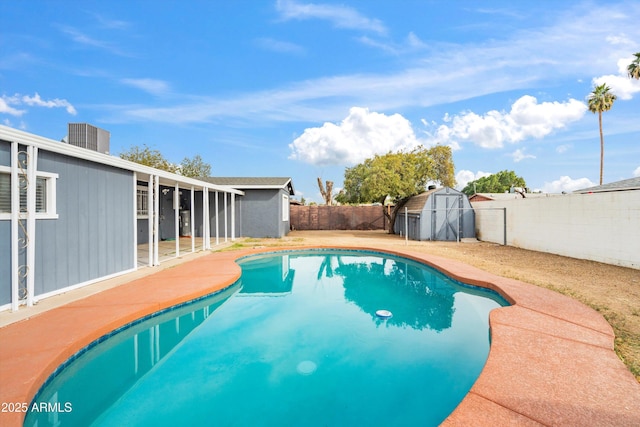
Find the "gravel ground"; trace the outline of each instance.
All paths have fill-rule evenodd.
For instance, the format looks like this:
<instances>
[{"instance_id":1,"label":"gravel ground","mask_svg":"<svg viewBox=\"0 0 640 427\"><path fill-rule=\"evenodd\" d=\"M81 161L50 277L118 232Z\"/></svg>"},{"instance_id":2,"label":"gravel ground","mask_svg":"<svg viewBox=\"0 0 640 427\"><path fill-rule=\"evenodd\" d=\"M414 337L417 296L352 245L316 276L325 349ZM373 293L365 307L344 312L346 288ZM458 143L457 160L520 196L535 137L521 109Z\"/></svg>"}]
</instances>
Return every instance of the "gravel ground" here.
<instances>
[{"instance_id":1,"label":"gravel ground","mask_svg":"<svg viewBox=\"0 0 640 427\"><path fill-rule=\"evenodd\" d=\"M239 239L234 247L247 247L297 245L318 245L374 246L382 248L408 248L415 251L428 253L461 261L492 273L551 289L572 297L599 311L613 327L616 335L615 347L618 355L640 383L640 270L627 268L540 252L532 251L490 243L466 240L462 242L406 242L402 237L389 234L383 231L293 231L283 239Z\"/></svg>"}]
</instances>

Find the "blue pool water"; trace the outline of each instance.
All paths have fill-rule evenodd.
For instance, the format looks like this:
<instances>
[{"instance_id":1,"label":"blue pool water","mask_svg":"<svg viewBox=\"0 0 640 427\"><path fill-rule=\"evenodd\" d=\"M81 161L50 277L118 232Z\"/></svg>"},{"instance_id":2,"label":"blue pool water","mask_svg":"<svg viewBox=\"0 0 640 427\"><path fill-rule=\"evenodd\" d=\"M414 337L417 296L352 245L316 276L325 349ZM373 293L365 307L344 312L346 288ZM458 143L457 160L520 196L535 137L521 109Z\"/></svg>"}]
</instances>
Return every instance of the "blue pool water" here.
<instances>
[{"instance_id":1,"label":"blue pool water","mask_svg":"<svg viewBox=\"0 0 640 427\"><path fill-rule=\"evenodd\" d=\"M361 251L317 250L281 252L248 257L240 261L243 273L239 282L222 292L167 311L127 327L76 355L47 382L34 401L60 410L27 413L25 425L166 426L183 425L247 426L438 425L466 395L483 367L489 351L488 311L508 304L495 293L461 284L419 263L385 254ZM389 310L393 316L384 319L375 314L379 310Z\"/></svg>"}]
</instances>

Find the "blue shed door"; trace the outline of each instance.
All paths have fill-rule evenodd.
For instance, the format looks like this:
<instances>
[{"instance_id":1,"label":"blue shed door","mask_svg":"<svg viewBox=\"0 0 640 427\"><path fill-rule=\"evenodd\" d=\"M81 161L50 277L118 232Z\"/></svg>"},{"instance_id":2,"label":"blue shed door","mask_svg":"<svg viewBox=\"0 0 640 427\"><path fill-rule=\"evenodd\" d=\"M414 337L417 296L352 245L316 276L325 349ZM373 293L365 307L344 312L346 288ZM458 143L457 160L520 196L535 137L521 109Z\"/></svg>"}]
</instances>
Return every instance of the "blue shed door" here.
<instances>
[{"instance_id":1,"label":"blue shed door","mask_svg":"<svg viewBox=\"0 0 640 427\"><path fill-rule=\"evenodd\" d=\"M462 212L459 208L463 207L462 195L458 194L434 194L434 210L431 217L432 221L431 236L431 240L446 241L457 241L462 227Z\"/></svg>"}]
</instances>

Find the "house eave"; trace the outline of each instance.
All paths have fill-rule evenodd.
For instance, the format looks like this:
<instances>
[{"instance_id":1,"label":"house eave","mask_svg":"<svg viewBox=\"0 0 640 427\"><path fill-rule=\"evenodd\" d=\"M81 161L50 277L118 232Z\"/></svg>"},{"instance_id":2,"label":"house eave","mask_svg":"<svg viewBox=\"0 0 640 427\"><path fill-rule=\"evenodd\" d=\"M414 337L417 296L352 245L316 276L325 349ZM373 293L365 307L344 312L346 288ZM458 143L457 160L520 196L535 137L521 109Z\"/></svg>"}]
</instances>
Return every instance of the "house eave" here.
<instances>
[{"instance_id":1,"label":"house eave","mask_svg":"<svg viewBox=\"0 0 640 427\"><path fill-rule=\"evenodd\" d=\"M63 143L57 141L18 130L0 124L0 140L29 144L49 151L122 169L127 170L148 176L152 175L159 176L161 184L168 184L173 185L177 182L181 188L187 188L192 187L204 188L215 191L220 191L244 196L244 192L234 187L219 185L169 172L143 165L114 156Z\"/></svg>"}]
</instances>

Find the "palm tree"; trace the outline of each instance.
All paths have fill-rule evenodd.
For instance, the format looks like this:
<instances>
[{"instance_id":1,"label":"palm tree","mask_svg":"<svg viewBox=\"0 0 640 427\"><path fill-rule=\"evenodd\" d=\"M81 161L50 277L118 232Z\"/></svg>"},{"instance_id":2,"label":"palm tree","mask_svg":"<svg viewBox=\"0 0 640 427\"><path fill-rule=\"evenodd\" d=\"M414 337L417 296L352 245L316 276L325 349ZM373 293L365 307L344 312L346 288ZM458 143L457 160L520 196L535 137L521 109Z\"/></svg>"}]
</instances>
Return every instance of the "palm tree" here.
<instances>
[{"instance_id":1,"label":"palm tree","mask_svg":"<svg viewBox=\"0 0 640 427\"><path fill-rule=\"evenodd\" d=\"M612 108L614 101L618 98L610 90L610 88L604 82L602 85L596 86L589 96L588 99L588 107L591 112L595 114L597 111L599 118L600 144L600 186L603 182L604 143L602 127L602 112L610 110Z\"/></svg>"},{"instance_id":2,"label":"palm tree","mask_svg":"<svg viewBox=\"0 0 640 427\"><path fill-rule=\"evenodd\" d=\"M634 54L636 58L630 64L627 69L628 71L628 75L630 78L639 79L640 81L640 52Z\"/></svg>"}]
</instances>

